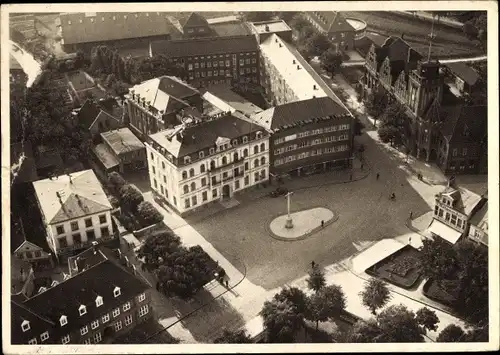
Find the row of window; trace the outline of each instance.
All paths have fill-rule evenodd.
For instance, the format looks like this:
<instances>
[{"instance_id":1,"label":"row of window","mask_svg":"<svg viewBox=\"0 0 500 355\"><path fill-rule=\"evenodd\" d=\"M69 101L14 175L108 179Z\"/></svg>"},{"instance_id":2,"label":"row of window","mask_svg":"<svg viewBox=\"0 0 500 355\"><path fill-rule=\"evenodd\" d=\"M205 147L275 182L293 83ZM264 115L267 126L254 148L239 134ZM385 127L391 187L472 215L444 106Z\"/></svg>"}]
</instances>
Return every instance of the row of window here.
<instances>
[{"instance_id":1,"label":"row of window","mask_svg":"<svg viewBox=\"0 0 500 355\"><path fill-rule=\"evenodd\" d=\"M304 141L284 147L275 149L274 152L275 156L283 153L310 146L317 145L325 143L341 141L348 140L349 136L345 134L337 136L330 136L322 138L311 140L313 141Z\"/></svg>"},{"instance_id":2,"label":"row of window","mask_svg":"<svg viewBox=\"0 0 500 355\"><path fill-rule=\"evenodd\" d=\"M188 63L188 70L198 69L223 67L230 67L232 62L228 59L224 60L209 62L202 62ZM239 59L239 65L241 66L253 64L256 64L256 58L247 58L245 59Z\"/></svg>"},{"instance_id":3,"label":"row of window","mask_svg":"<svg viewBox=\"0 0 500 355\"><path fill-rule=\"evenodd\" d=\"M67 236L63 237L58 238L58 240L60 248L64 248L68 247L70 243L68 241ZM75 233L71 235L73 241L72 245L75 244L81 244L82 240L81 233ZM87 241L92 241L96 239L95 230L89 230L85 232L85 233L87 237ZM105 238L110 236L109 228L107 225L106 227L102 227L100 228L101 232L101 237Z\"/></svg>"},{"instance_id":4,"label":"row of window","mask_svg":"<svg viewBox=\"0 0 500 355\"><path fill-rule=\"evenodd\" d=\"M226 59L230 57L232 55L230 54L221 55L223 54L219 55L214 55L202 56L198 57L198 56L194 57L182 58L177 59L179 58L168 59L174 62L186 63L184 62L187 61L197 61L199 60L204 61L208 59L218 59L216 58L222 59L225 57ZM238 53L239 56L248 56L255 55L258 53L254 52L246 52L244 53Z\"/></svg>"},{"instance_id":5,"label":"row of window","mask_svg":"<svg viewBox=\"0 0 500 355\"><path fill-rule=\"evenodd\" d=\"M452 151L452 156L454 157L458 156L458 149L456 148L455 147ZM467 148L462 148L462 155L465 156L467 155Z\"/></svg>"},{"instance_id":6,"label":"row of window","mask_svg":"<svg viewBox=\"0 0 500 355\"><path fill-rule=\"evenodd\" d=\"M462 229L465 228L466 222L460 218L455 214L449 212L445 212L443 209L438 206L435 206L434 214L442 219L444 218L445 221Z\"/></svg>"},{"instance_id":7,"label":"row of window","mask_svg":"<svg viewBox=\"0 0 500 355\"><path fill-rule=\"evenodd\" d=\"M198 199L196 195L194 195L189 198L184 199L184 205L185 209L189 208L194 207L198 204ZM266 180L266 169L254 173L254 181L257 182L262 180ZM202 203L208 202L208 192L203 190L202 195ZM218 197L219 193L218 189L212 189L212 200ZM240 179L234 181L234 190L240 190ZM244 186L248 186L250 183L250 176L245 176L243 180L244 182Z\"/></svg>"},{"instance_id":8,"label":"row of window","mask_svg":"<svg viewBox=\"0 0 500 355\"><path fill-rule=\"evenodd\" d=\"M335 125L327 127L316 129L310 131L306 131L300 132L296 134L285 137L281 137L274 140L274 144L277 145L283 143L283 142L293 140L299 138L307 137L313 135L323 134L324 133L340 131L345 130L350 130L350 125L348 124L344 124L340 125Z\"/></svg>"},{"instance_id":9,"label":"row of window","mask_svg":"<svg viewBox=\"0 0 500 355\"><path fill-rule=\"evenodd\" d=\"M40 258L42 254L41 255L41 251L35 251L33 252L29 251L25 251L27 252L22 252L16 253L17 257L21 259L23 259L25 258L29 260L29 259L36 258Z\"/></svg>"},{"instance_id":10,"label":"row of window","mask_svg":"<svg viewBox=\"0 0 500 355\"><path fill-rule=\"evenodd\" d=\"M139 312L139 316L142 317L149 313L149 308L147 304L140 307ZM110 321L110 317L109 313L101 316L101 323L104 324ZM91 322L90 326L92 330L99 328L99 319L98 319ZM43 332L40 337L41 341L44 342L49 339L49 332ZM128 315L125 319L125 326L128 326L132 323L133 319L132 315ZM103 340L100 332L99 332L94 335L94 341L97 343ZM70 335L68 334L61 339L61 344L66 344L70 342ZM115 331L118 331L122 329L122 321L117 321L114 325ZM83 335L87 334L89 330L87 325L80 328L80 334ZM114 319L120 315L120 308L116 308L112 312ZM122 306L124 312L130 310L131 306L129 301ZM22 325L24 331L30 330L29 322L24 321ZM61 316L60 321L62 326L67 324L67 316ZM29 340L28 344L32 345L37 344L37 339L35 338ZM144 293L138 296L140 302L146 298ZM83 343L90 344L90 339L88 339ZM102 302L102 297L98 296L98 298L100 297Z\"/></svg>"},{"instance_id":11,"label":"row of window","mask_svg":"<svg viewBox=\"0 0 500 355\"><path fill-rule=\"evenodd\" d=\"M71 231L76 231L80 229L78 220L70 223L70 227ZM65 230L64 225L57 225L56 228L57 234L60 235L65 233ZM87 218L83 221L85 222L85 227L88 228L93 226L92 218ZM99 220L100 224L104 224L107 223L107 219L105 214L101 215L99 215Z\"/></svg>"},{"instance_id":12,"label":"row of window","mask_svg":"<svg viewBox=\"0 0 500 355\"><path fill-rule=\"evenodd\" d=\"M116 20L117 16L115 15L111 16L110 15L109 19ZM92 17L89 18L92 24L96 20ZM71 25L73 21L69 20L67 21L68 25ZM101 19L102 22L104 22L106 17L102 16ZM127 19L128 17L128 15L123 15L123 19ZM79 19L79 23L83 23L83 19ZM145 16L148 17L149 17L149 13L145 13ZM138 14L135 14L135 18L138 18Z\"/></svg>"},{"instance_id":13,"label":"row of window","mask_svg":"<svg viewBox=\"0 0 500 355\"><path fill-rule=\"evenodd\" d=\"M277 166L291 162L297 160L304 159L310 156L315 156L319 155L332 153L346 151L349 149L349 145L341 145L337 146L324 148L320 148L309 152L304 152L297 155L291 155L274 161L274 165Z\"/></svg>"}]
</instances>

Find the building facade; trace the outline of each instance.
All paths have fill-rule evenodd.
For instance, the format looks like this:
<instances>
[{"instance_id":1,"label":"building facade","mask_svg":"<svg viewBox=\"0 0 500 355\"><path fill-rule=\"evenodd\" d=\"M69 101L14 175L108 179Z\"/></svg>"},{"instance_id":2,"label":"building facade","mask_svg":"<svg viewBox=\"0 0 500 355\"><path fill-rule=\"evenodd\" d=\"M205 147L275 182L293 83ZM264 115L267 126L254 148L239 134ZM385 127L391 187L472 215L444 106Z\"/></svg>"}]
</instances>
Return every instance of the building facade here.
<instances>
[{"instance_id":1,"label":"building facade","mask_svg":"<svg viewBox=\"0 0 500 355\"><path fill-rule=\"evenodd\" d=\"M270 144L271 170L272 177L288 174L296 176L321 171L351 166L352 160L354 132L353 119L350 113L332 99L328 97L323 97L294 102L272 108L252 116L255 121L271 132Z\"/></svg>"},{"instance_id":2,"label":"building facade","mask_svg":"<svg viewBox=\"0 0 500 355\"><path fill-rule=\"evenodd\" d=\"M474 214L484 201L483 197L463 188L454 186L452 183L443 192L436 195L435 206L433 216L433 220L429 226L429 230L433 235L438 236L446 240L452 244L454 244L462 237L467 234L469 225L470 218Z\"/></svg>"},{"instance_id":3,"label":"building facade","mask_svg":"<svg viewBox=\"0 0 500 355\"><path fill-rule=\"evenodd\" d=\"M181 120L185 114L198 115L203 111L203 101L200 92L185 82L177 78L168 76L164 76L159 78L151 79L133 87L125 97L128 117L128 126L140 139L145 140L147 136L181 123Z\"/></svg>"},{"instance_id":4,"label":"building facade","mask_svg":"<svg viewBox=\"0 0 500 355\"><path fill-rule=\"evenodd\" d=\"M95 174L92 170L86 170L75 173L37 181L33 183L38 203L46 230L46 236L49 246L60 261L64 262L67 257L78 251L88 247L94 242L103 242L112 240L114 236L111 214L112 207Z\"/></svg>"},{"instance_id":5,"label":"building facade","mask_svg":"<svg viewBox=\"0 0 500 355\"><path fill-rule=\"evenodd\" d=\"M329 11L312 11L304 13L304 18L310 22L318 31L325 34L331 40L334 47L338 51L345 51L353 49L356 31L339 12Z\"/></svg>"},{"instance_id":6,"label":"building facade","mask_svg":"<svg viewBox=\"0 0 500 355\"><path fill-rule=\"evenodd\" d=\"M240 36L212 37L182 40L162 41L152 42L150 46L150 55L165 55L171 63L181 65L187 72L187 76L183 79L195 87L206 87L217 84L248 83L259 83L259 63L258 44L256 38L251 35Z\"/></svg>"},{"instance_id":7,"label":"building facade","mask_svg":"<svg viewBox=\"0 0 500 355\"><path fill-rule=\"evenodd\" d=\"M474 214L470 220L470 224L468 234L468 238L474 241L483 245L488 246L488 203L486 200L482 207Z\"/></svg>"},{"instance_id":8,"label":"building facade","mask_svg":"<svg viewBox=\"0 0 500 355\"><path fill-rule=\"evenodd\" d=\"M236 112L231 114L221 114L217 117L207 118L203 121L183 124L173 129L160 132L150 136L146 145L150 180L152 189L171 207L181 215L190 213L207 204L229 198L240 191L268 180L269 172L269 136L266 130Z\"/></svg>"},{"instance_id":9,"label":"building facade","mask_svg":"<svg viewBox=\"0 0 500 355\"><path fill-rule=\"evenodd\" d=\"M78 268L74 276L67 277L60 283L54 282L50 288L42 288L34 295L25 301L11 299L12 337L12 344L88 344L111 343L113 339L124 334L152 316L149 287L137 278L135 269L121 263L110 249L91 249L79 255L80 259L71 261L70 268Z\"/></svg>"}]
</instances>

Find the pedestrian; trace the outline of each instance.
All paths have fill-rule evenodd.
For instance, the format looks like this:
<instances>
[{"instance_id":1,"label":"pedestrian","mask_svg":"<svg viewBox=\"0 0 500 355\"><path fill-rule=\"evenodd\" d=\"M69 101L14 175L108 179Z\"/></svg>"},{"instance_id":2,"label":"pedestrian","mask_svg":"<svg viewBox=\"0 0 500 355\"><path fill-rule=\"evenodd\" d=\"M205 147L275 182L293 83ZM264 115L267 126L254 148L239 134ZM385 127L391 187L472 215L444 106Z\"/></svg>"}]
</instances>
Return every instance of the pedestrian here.
<instances>
[{"instance_id":1,"label":"pedestrian","mask_svg":"<svg viewBox=\"0 0 500 355\"><path fill-rule=\"evenodd\" d=\"M363 162L361 165L361 170L363 170L364 166Z\"/></svg>"},{"instance_id":2,"label":"pedestrian","mask_svg":"<svg viewBox=\"0 0 500 355\"><path fill-rule=\"evenodd\" d=\"M380 175L378 172L376 175L376 180L379 180Z\"/></svg>"},{"instance_id":3,"label":"pedestrian","mask_svg":"<svg viewBox=\"0 0 500 355\"><path fill-rule=\"evenodd\" d=\"M323 229L324 225L324 220L322 220L321 222L321 226Z\"/></svg>"},{"instance_id":4,"label":"pedestrian","mask_svg":"<svg viewBox=\"0 0 500 355\"><path fill-rule=\"evenodd\" d=\"M225 280L226 286L226 287L230 287L228 285L228 280L227 279Z\"/></svg>"},{"instance_id":5,"label":"pedestrian","mask_svg":"<svg viewBox=\"0 0 500 355\"><path fill-rule=\"evenodd\" d=\"M350 175L350 181L352 181L352 177L353 177L351 172Z\"/></svg>"},{"instance_id":6,"label":"pedestrian","mask_svg":"<svg viewBox=\"0 0 500 355\"><path fill-rule=\"evenodd\" d=\"M409 245L411 245L411 235L409 238Z\"/></svg>"},{"instance_id":7,"label":"pedestrian","mask_svg":"<svg viewBox=\"0 0 500 355\"><path fill-rule=\"evenodd\" d=\"M314 268L315 267L315 263L313 260L311 263L311 267Z\"/></svg>"},{"instance_id":8,"label":"pedestrian","mask_svg":"<svg viewBox=\"0 0 500 355\"><path fill-rule=\"evenodd\" d=\"M412 219L412 215L413 215L412 211L410 211L410 219Z\"/></svg>"}]
</instances>

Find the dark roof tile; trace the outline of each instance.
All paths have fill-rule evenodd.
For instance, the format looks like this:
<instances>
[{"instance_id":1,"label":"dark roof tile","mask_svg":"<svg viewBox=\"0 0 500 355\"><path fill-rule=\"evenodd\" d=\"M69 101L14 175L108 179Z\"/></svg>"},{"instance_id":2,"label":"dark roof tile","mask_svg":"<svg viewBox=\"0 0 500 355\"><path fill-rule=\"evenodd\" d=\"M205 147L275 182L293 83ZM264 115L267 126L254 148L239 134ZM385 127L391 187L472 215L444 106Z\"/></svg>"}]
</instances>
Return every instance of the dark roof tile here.
<instances>
[{"instance_id":1,"label":"dark roof tile","mask_svg":"<svg viewBox=\"0 0 500 355\"><path fill-rule=\"evenodd\" d=\"M469 85L471 86L476 84L476 83L479 79L479 74L472 68L464 63L458 62L454 63L447 63L446 65L452 73L463 80Z\"/></svg>"}]
</instances>

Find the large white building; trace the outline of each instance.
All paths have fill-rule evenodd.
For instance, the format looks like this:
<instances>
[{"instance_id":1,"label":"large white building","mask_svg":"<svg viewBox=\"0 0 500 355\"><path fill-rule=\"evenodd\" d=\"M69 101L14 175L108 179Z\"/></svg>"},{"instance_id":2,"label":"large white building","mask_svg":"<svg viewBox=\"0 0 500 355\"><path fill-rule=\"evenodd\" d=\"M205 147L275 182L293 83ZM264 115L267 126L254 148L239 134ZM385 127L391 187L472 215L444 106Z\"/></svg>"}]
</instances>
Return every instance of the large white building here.
<instances>
[{"instance_id":1,"label":"large white building","mask_svg":"<svg viewBox=\"0 0 500 355\"><path fill-rule=\"evenodd\" d=\"M112 207L93 170L85 170L74 173L37 181L33 183L37 200L46 230L46 235L49 246L58 257L69 256L78 250L85 249L93 242L102 242L113 238L113 229L111 215Z\"/></svg>"},{"instance_id":2,"label":"large white building","mask_svg":"<svg viewBox=\"0 0 500 355\"><path fill-rule=\"evenodd\" d=\"M235 193L268 180L269 174L269 136L267 131L238 112L227 112L202 119L187 118L184 123L173 128L150 135L146 144L150 182L153 190L181 215L192 212L202 206L231 197Z\"/></svg>"}]
</instances>

